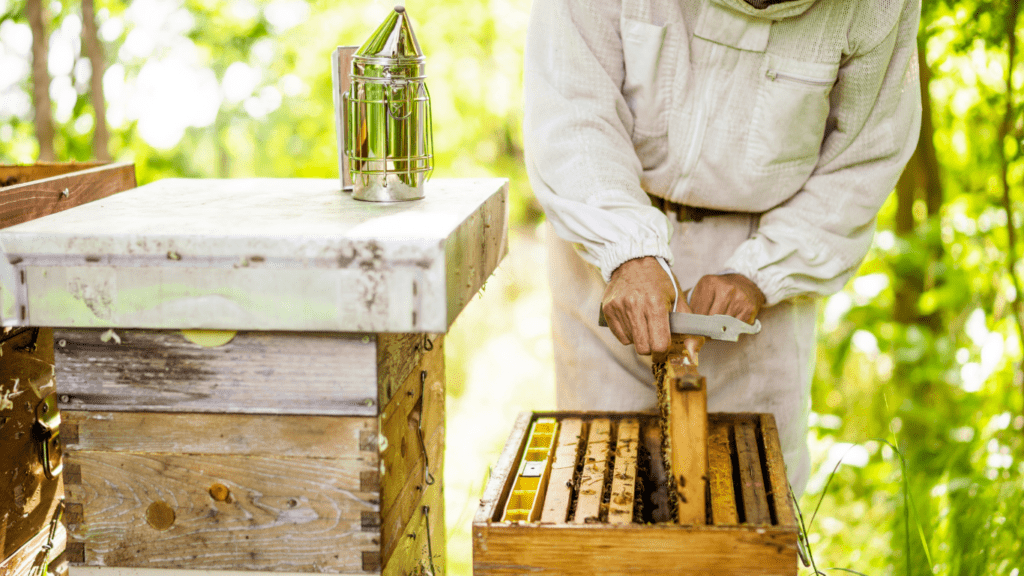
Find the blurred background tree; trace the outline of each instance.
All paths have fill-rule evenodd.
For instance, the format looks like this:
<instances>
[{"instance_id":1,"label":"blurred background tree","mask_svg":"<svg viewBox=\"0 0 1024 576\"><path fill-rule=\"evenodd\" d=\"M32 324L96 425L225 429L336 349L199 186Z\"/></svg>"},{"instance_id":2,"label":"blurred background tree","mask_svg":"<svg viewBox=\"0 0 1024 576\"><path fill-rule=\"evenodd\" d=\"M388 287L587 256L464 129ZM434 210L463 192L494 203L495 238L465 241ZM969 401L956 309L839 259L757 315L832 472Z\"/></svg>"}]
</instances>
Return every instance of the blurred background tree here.
<instances>
[{"instance_id":1,"label":"blurred background tree","mask_svg":"<svg viewBox=\"0 0 1024 576\"><path fill-rule=\"evenodd\" d=\"M810 439L817 469L801 502L817 567L822 573L1020 575L1024 567L1024 379L1021 227L1024 220L1024 65L1019 46L1024 33L1019 0L924 0L919 47L925 116L919 148L879 218L879 234L860 272L844 291L823 301ZM136 162L140 184L164 177L338 177L329 58L335 45L361 43L392 8L384 1L260 0L0 0L0 163L111 158ZM511 252L479 300L462 314L448 338L449 429L445 476L451 574L471 573L468 523L486 475L520 409L549 409L554 405L542 217L525 180L520 133L522 56L529 0L410 0L407 5L429 63L438 177L503 176L512 179Z\"/></svg>"}]
</instances>

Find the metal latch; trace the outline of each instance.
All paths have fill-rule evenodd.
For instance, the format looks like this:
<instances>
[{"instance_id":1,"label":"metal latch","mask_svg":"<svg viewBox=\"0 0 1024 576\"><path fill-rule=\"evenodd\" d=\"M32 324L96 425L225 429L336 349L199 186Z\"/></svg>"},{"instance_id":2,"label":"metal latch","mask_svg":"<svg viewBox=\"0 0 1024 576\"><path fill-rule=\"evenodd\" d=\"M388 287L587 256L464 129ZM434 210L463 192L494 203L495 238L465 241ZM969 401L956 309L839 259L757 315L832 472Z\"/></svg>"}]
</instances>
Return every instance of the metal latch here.
<instances>
[{"instance_id":1,"label":"metal latch","mask_svg":"<svg viewBox=\"0 0 1024 576\"><path fill-rule=\"evenodd\" d=\"M36 408L36 420L33 426L33 434L36 440L40 442L41 450L41 459L46 477L52 480L61 474L63 464L62 457L62 449L59 436L61 419L57 403L57 397L56 393L51 393L40 401Z\"/></svg>"}]
</instances>

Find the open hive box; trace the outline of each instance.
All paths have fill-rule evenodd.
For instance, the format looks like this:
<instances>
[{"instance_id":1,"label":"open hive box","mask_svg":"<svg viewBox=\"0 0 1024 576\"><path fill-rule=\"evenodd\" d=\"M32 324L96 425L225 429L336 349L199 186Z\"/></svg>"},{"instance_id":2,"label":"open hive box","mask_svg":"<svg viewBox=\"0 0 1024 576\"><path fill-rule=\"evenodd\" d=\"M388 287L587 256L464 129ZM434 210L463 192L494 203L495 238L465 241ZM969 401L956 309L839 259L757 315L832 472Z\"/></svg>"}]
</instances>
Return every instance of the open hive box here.
<instances>
[{"instance_id":1,"label":"open hive box","mask_svg":"<svg viewBox=\"0 0 1024 576\"><path fill-rule=\"evenodd\" d=\"M798 533L774 419L770 414L708 414L708 466L705 523L679 524L673 518L661 453L662 433L657 415L645 413L554 412L521 414L493 472L473 523L474 575L523 574L623 574L641 571L646 574L793 575L797 573Z\"/></svg>"}]
</instances>

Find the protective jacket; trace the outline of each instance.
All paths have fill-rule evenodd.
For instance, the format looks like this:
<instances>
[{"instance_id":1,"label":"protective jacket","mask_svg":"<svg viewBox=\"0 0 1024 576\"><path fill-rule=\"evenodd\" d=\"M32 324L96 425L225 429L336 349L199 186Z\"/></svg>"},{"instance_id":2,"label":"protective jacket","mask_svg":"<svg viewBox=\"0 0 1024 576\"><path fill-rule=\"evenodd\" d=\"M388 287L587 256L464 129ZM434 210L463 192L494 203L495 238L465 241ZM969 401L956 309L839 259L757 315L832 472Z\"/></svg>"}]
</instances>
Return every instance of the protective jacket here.
<instances>
[{"instance_id":1,"label":"protective jacket","mask_svg":"<svg viewBox=\"0 0 1024 576\"><path fill-rule=\"evenodd\" d=\"M578 245L585 260L599 267L605 279L624 261L646 255L660 256L671 262L669 226L664 213L651 206L645 192L685 205L761 215L756 231L721 265L752 278L772 304L803 294L833 294L853 274L869 248L877 212L916 146L920 123L920 90L915 42L920 10L919 0L794 0L759 10L740 0L550 0L534 4L526 52L524 129L528 168L533 190L559 236Z\"/></svg>"},{"instance_id":2,"label":"protective jacket","mask_svg":"<svg viewBox=\"0 0 1024 576\"><path fill-rule=\"evenodd\" d=\"M606 281L621 262L647 255L665 258L686 291L702 276L733 269L753 280L766 295L768 307L760 313L763 333L734 343L709 342L701 352L700 371L707 377L710 411L774 413L791 482L799 495L810 472L806 438L808 392L815 355L815 296L837 292L857 268L870 246L877 211L893 188L918 139L921 111L916 40L920 0L793 0L758 9L742 0L540 0L534 4L527 40L524 127L527 166L532 187L555 233L549 236L558 405L561 409L642 410L656 407L649 358L639 356L595 323ZM648 194L688 206L733 212L696 221L678 221L652 205Z\"/></svg>"}]
</instances>

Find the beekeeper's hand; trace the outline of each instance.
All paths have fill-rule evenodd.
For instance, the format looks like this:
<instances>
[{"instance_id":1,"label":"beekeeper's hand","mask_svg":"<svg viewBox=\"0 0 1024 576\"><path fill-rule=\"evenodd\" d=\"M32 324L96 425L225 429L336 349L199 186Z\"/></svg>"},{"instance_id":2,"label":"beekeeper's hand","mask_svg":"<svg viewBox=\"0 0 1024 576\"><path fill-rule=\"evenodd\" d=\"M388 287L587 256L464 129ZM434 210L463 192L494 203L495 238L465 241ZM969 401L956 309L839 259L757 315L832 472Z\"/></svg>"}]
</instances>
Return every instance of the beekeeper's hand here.
<instances>
[{"instance_id":1,"label":"beekeeper's hand","mask_svg":"<svg viewBox=\"0 0 1024 576\"><path fill-rule=\"evenodd\" d=\"M648 256L627 261L618 267L612 274L602 300L602 308L608 325L612 332L623 345L633 344L639 355L662 354L667 351L671 340L668 314L678 293L676 279L664 269L655 257ZM681 294L676 305L676 312L691 312ZM697 349L702 339L695 339L686 347Z\"/></svg>"}]
</instances>

